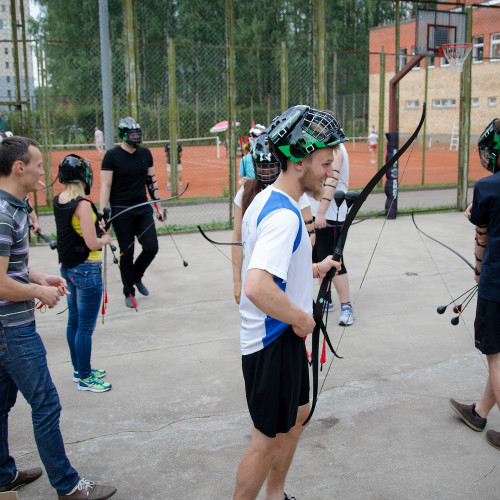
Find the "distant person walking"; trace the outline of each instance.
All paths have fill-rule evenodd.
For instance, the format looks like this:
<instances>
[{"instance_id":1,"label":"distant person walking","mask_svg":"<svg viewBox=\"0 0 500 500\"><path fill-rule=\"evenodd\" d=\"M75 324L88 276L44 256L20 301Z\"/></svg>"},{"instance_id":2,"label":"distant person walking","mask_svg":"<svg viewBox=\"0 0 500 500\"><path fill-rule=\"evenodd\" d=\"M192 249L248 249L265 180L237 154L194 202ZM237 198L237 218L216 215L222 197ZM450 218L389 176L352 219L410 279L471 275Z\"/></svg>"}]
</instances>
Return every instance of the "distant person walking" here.
<instances>
[{"instance_id":1,"label":"distant person walking","mask_svg":"<svg viewBox=\"0 0 500 500\"><path fill-rule=\"evenodd\" d=\"M371 163L376 163L375 154L377 150L378 142L378 136L375 130L374 126L372 126L372 129L370 129L368 137L368 143L369 149L371 156Z\"/></svg>"},{"instance_id":2,"label":"distant person walking","mask_svg":"<svg viewBox=\"0 0 500 500\"><path fill-rule=\"evenodd\" d=\"M104 151L104 142L103 133L96 125L94 134L95 142L95 146L99 154L99 156L102 156Z\"/></svg>"},{"instance_id":3,"label":"distant person walking","mask_svg":"<svg viewBox=\"0 0 500 500\"><path fill-rule=\"evenodd\" d=\"M142 131L139 124L130 116L120 120L118 127L118 137L122 140L121 144L107 151L101 164L101 178L100 209L103 210L109 203L111 207L111 214L114 218L113 225L120 248L120 270L126 307L135 308L135 287L144 296L149 295L149 291L142 281L144 274L156 255L159 249L152 208L149 204L130 209L136 205L147 202L146 189L152 200L159 200L152 154L148 148L140 146L142 139ZM136 236L143 250L134 261L134 244ZM164 216L159 203L157 203L158 217L162 221ZM122 211L126 213L118 216Z\"/></svg>"}]
</instances>

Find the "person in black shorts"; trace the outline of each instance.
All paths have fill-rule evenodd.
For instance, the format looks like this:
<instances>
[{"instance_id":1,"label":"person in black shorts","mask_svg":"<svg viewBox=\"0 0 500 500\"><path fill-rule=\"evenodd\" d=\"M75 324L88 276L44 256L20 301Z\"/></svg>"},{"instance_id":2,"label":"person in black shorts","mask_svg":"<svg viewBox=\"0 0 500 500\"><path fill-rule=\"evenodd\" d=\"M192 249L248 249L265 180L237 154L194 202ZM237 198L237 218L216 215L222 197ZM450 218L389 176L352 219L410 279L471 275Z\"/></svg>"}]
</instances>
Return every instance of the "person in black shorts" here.
<instances>
[{"instance_id":1,"label":"person in black shorts","mask_svg":"<svg viewBox=\"0 0 500 500\"><path fill-rule=\"evenodd\" d=\"M479 403L470 405L459 403L452 398L449 402L451 407L469 427L476 431L482 431L486 426L488 414L495 405L500 406L500 238L500 120L495 118L485 130L478 141L479 154L482 165L494 174L476 182L474 188L473 201L465 213L476 227L475 236L475 256L476 262L475 279L478 284L478 293L475 323L475 345L487 358L489 375L484 393ZM500 432L488 430L485 437L489 444L500 450Z\"/></svg>"},{"instance_id":2,"label":"person in black shorts","mask_svg":"<svg viewBox=\"0 0 500 500\"><path fill-rule=\"evenodd\" d=\"M333 174L333 150L346 139L338 121L331 113L316 110L306 106L294 106L274 120L268 128L270 149L281 165L281 172L275 182L256 195L243 216L241 233L243 253L242 286L239 310L242 319L240 331L240 344L247 402L253 425L252 440L238 468L234 500L255 499L265 481L266 485L265 499L282 500L288 498L284 492L285 479L310 410L309 399L309 374L304 339L315 327L312 310L313 277L323 277L333 267L340 270L340 263L333 260L331 255L318 264L312 264L312 248L307 229L300 213L298 199L306 192L321 192L323 181Z\"/></svg>"},{"instance_id":3,"label":"person in black shorts","mask_svg":"<svg viewBox=\"0 0 500 500\"><path fill-rule=\"evenodd\" d=\"M119 121L117 132L123 143L106 152L102 162L101 175L100 209L110 204L112 217L128 208L147 201L146 188L152 200L159 199L152 154L146 147L139 146L142 141L142 132L139 124L130 116ZM120 269L126 306L131 308L136 307L135 296L135 286L142 295L146 296L150 293L142 281L143 275L158 251L158 243L151 205L145 205L125 212L113 220L113 225L120 248ZM143 250L134 262L134 244L136 236ZM158 219L163 220L163 213L158 203L157 213Z\"/></svg>"}]
</instances>

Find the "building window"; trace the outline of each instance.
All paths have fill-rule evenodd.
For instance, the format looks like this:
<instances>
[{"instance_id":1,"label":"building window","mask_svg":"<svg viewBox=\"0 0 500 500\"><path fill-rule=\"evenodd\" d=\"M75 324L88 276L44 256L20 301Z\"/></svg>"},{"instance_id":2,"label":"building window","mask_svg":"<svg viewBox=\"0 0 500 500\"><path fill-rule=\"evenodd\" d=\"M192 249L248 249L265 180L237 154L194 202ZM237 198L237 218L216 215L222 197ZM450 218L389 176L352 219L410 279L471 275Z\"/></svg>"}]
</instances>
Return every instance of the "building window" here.
<instances>
[{"instance_id":1,"label":"building window","mask_svg":"<svg viewBox=\"0 0 500 500\"><path fill-rule=\"evenodd\" d=\"M8 98L11 98L11 90L7 90L7 94Z\"/></svg>"},{"instance_id":2,"label":"building window","mask_svg":"<svg viewBox=\"0 0 500 500\"><path fill-rule=\"evenodd\" d=\"M2 19L0 19L0 28L3 29L4 27L4 20Z\"/></svg>"},{"instance_id":3,"label":"building window","mask_svg":"<svg viewBox=\"0 0 500 500\"><path fill-rule=\"evenodd\" d=\"M482 36L475 36L477 37L473 37L473 47L472 52L473 62L482 62L483 60L484 41L484 37Z\"/></svg>"},{"instance_id":4,"label":"building window","mask_svg":"<svg viewBox=\"0 0 500 500\"><path fill-rule=\"evenodd\" d=\"M500 33L496 33L491 35L490 50L490 54L491 60L500 60Z\"/></svg>"},{"instance_id":5,"label":"building window","mask_svg":"<svg viewBox=\"0 0 500 500\"><path fill-rule=\"evenodd\" d=\"M2 4L1 7L1 11L4 12L6 11L6 9L5 5Z\"/></svg>"},{"instance_id":6,"label":"building window","mask_svg":"<svg viewBox=\"0 0 500 500\"><path fill-rule=\"evenodd\" d=\"M10 83L10 76L6 76L6 82L9 83Z\"/></svg>"},{"instance_id":7,"label":"building window","mask_svg":"<svg viewBox=\"0 0 500 500\"><path fill-rule=\"evenodd\" d=\"M7 56L9 52L9 51L8 47L6 47L4 48L4 52Z\"/></svg>"},{"instance_id":8,"label":"building window","mask_svg":"<svg viewBox=\"0 0 500 500\"><path fill-rule=\"evenodd\" d=\"M432 103L433 107L434 108L438 109L451 108L455 108L456 106L456 99L433 99Z\"/></svg>"},{"instance_id":9,"label":"building window","mask_svg":"<svg viewBox=\"0 0 500 500\"><path fill-rule=\"evenodd\" d=\"M405 48L400 48L399 53L400 53L399 60L399 66L398 68L399 70L403 68L407 63L407 49Z\"/></svg>"},{"instance_id":10,"label":"building window","mask_svg":"<svg viewBox=\"0 0 500 500\"><path fill-rule=\"evenodd\" d=\"M5 62L5 68L7 68L8 70L9 66L9 62L7 62L9 61Z\"/></svg>"},{"instance_id":11,"label":"building window","mask_svg":"<svg viewBox=\"0 0 500 500\"><path fill-rule=\"evenodd\" d=\"M496 107L497 103L497 98L495 97L488 97L488 107Z\"/></svg>"},{"instance_id":12,"label":"building window","mask_svg":"<svg viewBox=\"0 0 500 500\"><path fill-rule=\"evenodd\" d=\"M475 97L471 98L471 107L479 107L479 98Z\"/></svg>"},{"instance_id":13,"label":"building window","mask_svg":"<svg viewBox=\"0 0 500 500\"><path fill-rule=\"evenodd\" d=\"M428 56L428 60L429 62L428 67L430 68L434 68L435 66L435 56Z\"/></svg>"},{"instance_id":14,"label":"building window","mask_svg":"<svg viewBox=\"0 0 500 500\"><path fill-rule=\"evenodd\" d=\"M407 100L405 103L405 108L408 109L419 109L419 100Z\"/></svg>"}]
</instances>

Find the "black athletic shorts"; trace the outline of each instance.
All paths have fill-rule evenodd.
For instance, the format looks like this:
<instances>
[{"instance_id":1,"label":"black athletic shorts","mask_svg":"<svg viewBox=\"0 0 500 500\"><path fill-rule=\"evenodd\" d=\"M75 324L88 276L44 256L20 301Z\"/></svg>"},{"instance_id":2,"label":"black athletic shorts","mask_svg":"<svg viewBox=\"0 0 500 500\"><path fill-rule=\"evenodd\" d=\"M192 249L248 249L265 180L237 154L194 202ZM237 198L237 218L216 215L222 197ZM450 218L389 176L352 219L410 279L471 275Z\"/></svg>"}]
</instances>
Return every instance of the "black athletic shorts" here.
<instances>
[{"instance_id":1,"label":"black athletic shorts","mask_svg":"<svg viewBox=\"0 0 500 500\"><path fill-rule=\"evenodd\" d=\"M287 433L296 423L298 407L307 404L309 400L309 374L304 339L295 334L290 326L275 340L261 350L251 354L242 356L242 367L249 410L255 428L267 436L273 438L279 433Z\"/></svg>"},{"instance_id":2,"label":"black athletic shorts","mask_svg":"<svg viewBox=\"0 0 500 500\"><path fill-rule=\"evenodd\" d=\"M337 241L344 223L327 220L328 224L334 226L320 229L316 229L316 241L313 250L313 262L320 262L329 255L332 255ZM341 269L337 274L339 275L346 274L347 272L344 262L344 258L342 258Z\"/></svg>"},{"instance_id":3,"label":"black athletic shorts","mask_svg":"<svg viewBox=\"0 0 500 500\"><path fill-rule=\"evenodd\" d=\"M500 303L491 301L478 296L475 321L474 323L475 331L475 345L483 354L488 355L500 353Z\"/></svg>"}]
</instances>

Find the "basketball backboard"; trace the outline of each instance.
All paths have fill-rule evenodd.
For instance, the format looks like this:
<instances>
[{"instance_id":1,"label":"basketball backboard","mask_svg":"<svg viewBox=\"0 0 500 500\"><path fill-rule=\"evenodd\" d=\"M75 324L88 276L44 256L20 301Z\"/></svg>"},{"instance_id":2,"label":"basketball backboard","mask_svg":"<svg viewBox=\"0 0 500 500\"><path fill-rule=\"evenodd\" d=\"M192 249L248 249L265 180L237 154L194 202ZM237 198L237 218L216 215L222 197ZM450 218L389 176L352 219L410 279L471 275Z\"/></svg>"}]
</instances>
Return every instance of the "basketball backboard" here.
<instances>
[{"instance_id":1,"label":"basketball backboard","mask_svg":"<svg viewBox=\"0 0 500 500\"><path fill-rule=\"evenodd\" d=\"M467 13L446 11L419 9L417 10L416 33L415 37L416 41L415 51L416 55L430 56L434 56L438 55L438 50L443 44L456 43L463 43L466 41L467 19Z\"/></svg>"}]
</instances>

